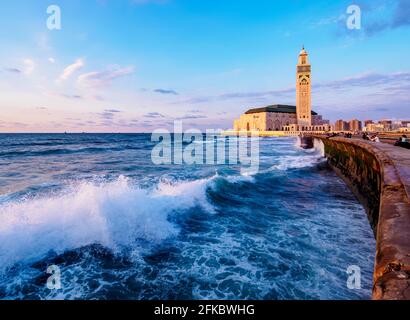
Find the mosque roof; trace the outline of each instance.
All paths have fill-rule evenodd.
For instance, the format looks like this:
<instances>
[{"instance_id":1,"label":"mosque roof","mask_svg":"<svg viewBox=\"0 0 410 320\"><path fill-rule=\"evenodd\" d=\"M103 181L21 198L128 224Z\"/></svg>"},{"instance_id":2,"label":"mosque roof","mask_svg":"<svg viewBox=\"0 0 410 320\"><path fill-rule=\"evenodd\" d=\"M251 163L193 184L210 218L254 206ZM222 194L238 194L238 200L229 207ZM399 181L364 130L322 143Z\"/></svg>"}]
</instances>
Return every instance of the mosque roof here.
<instances>
[{"instance_id":1,"label":"mosque roof","mask_svg":"<svg viewBox=\"0 0 410 320\"><path fill-rule=\"evenodd\" d=\"M296 114L296 106L286 105L277 104L275 105L271 105L264 107L251 109L246 112L245 114L264 113L264 112L281 113L289 113ZM313 111L312 110L312 115L317 115L317 113Z\"/></svg>"}]
</instances>

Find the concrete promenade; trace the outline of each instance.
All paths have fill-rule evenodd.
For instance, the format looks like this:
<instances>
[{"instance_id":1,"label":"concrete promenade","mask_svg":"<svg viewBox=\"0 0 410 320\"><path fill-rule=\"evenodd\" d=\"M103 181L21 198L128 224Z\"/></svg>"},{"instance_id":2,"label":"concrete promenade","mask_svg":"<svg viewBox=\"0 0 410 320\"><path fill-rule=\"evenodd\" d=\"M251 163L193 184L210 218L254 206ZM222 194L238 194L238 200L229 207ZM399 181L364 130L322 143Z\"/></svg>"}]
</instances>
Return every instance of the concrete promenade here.
<instances>
[{"instance_id":1,"label":"concrete promenade","mask_svg":"<svg viewBox=\"0 0 410 320\"><path fill-rule=\"evenodd\" d=\"M374 147L381 150L388 155L393 162L397 170L401 180L405 188L407 195L408 199L410 199L410 149L401 148L390 144L384 143L372 143Z\"/></svg>"}]
</instances>

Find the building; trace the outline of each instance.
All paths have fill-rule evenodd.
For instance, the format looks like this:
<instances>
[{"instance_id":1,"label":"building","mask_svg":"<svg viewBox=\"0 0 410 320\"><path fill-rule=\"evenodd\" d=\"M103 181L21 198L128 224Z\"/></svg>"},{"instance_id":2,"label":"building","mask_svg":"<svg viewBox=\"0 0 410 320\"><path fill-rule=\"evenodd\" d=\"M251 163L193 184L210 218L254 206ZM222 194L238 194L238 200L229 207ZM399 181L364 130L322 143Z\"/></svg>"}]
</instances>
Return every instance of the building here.
<instances>
[{"instance_id":1,"label":"building","mask_svg":"<svg viewBox=\"0 0 410 320\"><path fill-rule=\"evenodd\" d=\"M406 120L405 120L403 121L402 122L402 127L409 127L410 129L410 121Z\"/></svg>"},{"instance_id":2,"label":"building","mask_svg":"<svg viewBox=\"0 0 410 320\"><path fill-rule=\"evenodd\" d=\"M334 127L335 129L335 131L348 131L355 132L362 131L362 123L360 120L354 119L347 122L341 119L339 120L337 120Z\"/></svg>"},{"instance_id":3,"label":"building","mask_svg":"<svg viewBox=\"0 0 410 320\"><path fill-rule=\"evenodd\" d=\"M391 126L391 130L394 131L399 131L403 128L408 129L406 128L410 128L410 121L404 120L393 120Z\"/></svg>"},{"instance_id":4,"label":"building","mask_svg":"<svg viewBox=\"0 0 410 320\"><path fill-rule=\"evenodd\" d=\"M239 119L234 121L234 127L236 131L246 130L247 131L285 131L286 126L296 125L298 118L296 106L286 105L271 105L266 107L251 109L245 112ZM314 126L329 125L328 121L322 119L322 116L311 110L310 120Z\"/></svg>"},{"instance_id":5,"label":"building","mask_svg":"<svg viewBox=\"0 0 410 320\"><path fill-rule=\"evenodd\" d=\"M311 89L311 65L309 64L308 55L303 46L303 48L299 55L297 67L296 78L296 101L297 123L300 126L312 126Z\"/></svg>"},{"instance_id":6,"label":"building","mask_svg":"<svg viewBox=\"0 0 410 320\"><path fill-rule=\"evenodd\" d=\"M349 130L353 132L363 131L362 130L362 122L356 119L352 119L354 120L349 121Z\"/></svg>"},{"instance_id":7,"label":"building","mask_svg":"<svg viewBox=\"0 0 410 320\"><path fill-rule=\"evenodd\" d=\"M383 124L377 123L370 123L366 125L365 131L368 132L381 132L385 131L385 126L384 128Z\"/></svg>"},{"instance_id":8,"label":"building","mask_svg":"<svg viewBox=\"0 0 410 320\"><path fill-rule=\"evenodd\" d=\"M299 55L296 73L296 106L277 104L259 108L250 109L238 119L234 121L234 131L290 131L294 132L301 131L329 131L332 129L328 120L324 120L322 116L313 111L311 107L311 66L308 59L308 54L303 47Z\"/></svg>"},{"instance_id":9,"label":"building","mask_svg":"<svg viewBox=\"0 0 410 320\"><path fill-rule=\"evenodd\" d=\"M384 130L382 131L390 131L392 130L392 126L393 122L392 120L382 120L378 122L380 123L379 124L383 126Z\"/></svg>"},{"instance_id":10,"label":"building","mask_svg":"<svg viewBox=\"0 0 410 320\"><path fill-rule=\"evenodd\" d=\"M335 131L348 131L349 129L349 123L341 119L342 120L337 120L335 124Z\"/></svg>"},{"instance_id":11,"label":"building","mask_svg":"<svg viewBox=\"0 0 410 320\"><path fill-rule=\"evenodd\" d=\"M371 132L406 132L406 129L410 128L410 121L402 120L388 120L384 119L386 120L381 120L377 123L366 123L365 128L366 131Z\"/></svg>"},{"instance_id":12,"label":"building","mask_svg":"<svg viewBox=\"0 0 410 320\"><path fill-rule=\"evenodd\" d=\"M399 129L403 127L403 122L400 120L393 120L391 126L391 130L394 131L399 131Z\"/></svg>"}]
</instances>

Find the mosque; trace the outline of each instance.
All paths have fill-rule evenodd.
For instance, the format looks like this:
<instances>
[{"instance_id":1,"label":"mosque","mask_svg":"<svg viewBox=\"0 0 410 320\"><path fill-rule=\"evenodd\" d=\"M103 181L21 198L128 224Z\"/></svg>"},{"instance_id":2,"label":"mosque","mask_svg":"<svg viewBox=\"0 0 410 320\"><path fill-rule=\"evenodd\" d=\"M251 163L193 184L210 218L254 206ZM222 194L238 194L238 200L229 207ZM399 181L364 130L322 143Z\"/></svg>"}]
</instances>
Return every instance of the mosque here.
<instances>
[{"instance_id":1,"label":"mosque","mask_svg":"<svg viewBox=\"0 0 410 320\"><path fill-rule=\"evenodd\" d=\"M272 131L293 132L314 131L316 132L331 131L332 128L328 120L324 120L321 115L319 115L311 109L311 66L308 59L308 54L304 48L300 52L297 66L296 83L296 106L277 104L259 108L250 109L238 119L234 121L234 131L261 131L265 132Z\"/></svg>"}]
</instances>

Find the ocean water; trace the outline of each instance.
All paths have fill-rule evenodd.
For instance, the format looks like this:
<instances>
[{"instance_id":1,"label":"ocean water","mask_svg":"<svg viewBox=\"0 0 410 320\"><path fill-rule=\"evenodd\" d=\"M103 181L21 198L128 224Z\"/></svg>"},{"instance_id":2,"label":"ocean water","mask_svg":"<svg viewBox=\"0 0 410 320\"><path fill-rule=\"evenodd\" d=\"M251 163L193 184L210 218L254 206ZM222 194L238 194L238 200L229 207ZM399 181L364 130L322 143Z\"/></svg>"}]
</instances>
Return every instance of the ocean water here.
<instances>
[{"instance_id":1,"label":"ocean water","mask_svg":"<svg viewBox=\"0 0 410 320\"><path fill-rule=\"evenodd\" d=\"M150 152L154 146L149 134L23 134L13 135L1 134L0 139L0 299L369 299L371 295L375 241L364 210L346 186L328 167L320 149L304 150L298 147L296 138L260 138L260 171L252 175L241 175L240 165L153 165ZM359 266L361 271L361 289L347 289L347 268L352 265ZM61 288L52 290L47 287L47 267L57 265L61 273Z\"/></svg>"}]
</instances>

